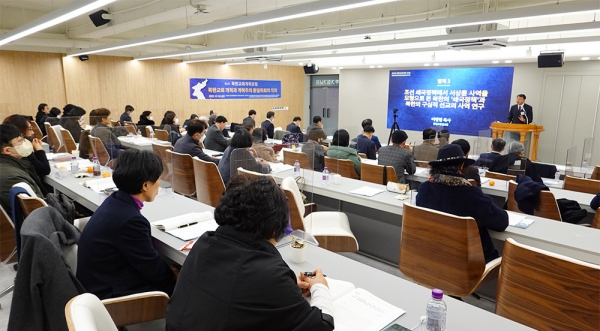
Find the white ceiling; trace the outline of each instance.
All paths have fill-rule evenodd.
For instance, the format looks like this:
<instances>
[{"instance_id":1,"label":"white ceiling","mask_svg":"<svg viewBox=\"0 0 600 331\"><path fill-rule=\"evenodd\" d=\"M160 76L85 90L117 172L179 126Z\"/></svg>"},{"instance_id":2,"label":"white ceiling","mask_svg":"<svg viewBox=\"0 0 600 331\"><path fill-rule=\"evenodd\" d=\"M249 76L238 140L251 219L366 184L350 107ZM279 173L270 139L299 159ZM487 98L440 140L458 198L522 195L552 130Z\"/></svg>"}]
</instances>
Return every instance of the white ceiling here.
<instances>
[{"instance_id":1,"label":"white ceiling","mask_svg":"<svg viewBox=\"0 0 600 331\"><path fill-rule=\"evenodd\" d=\"M232 64L243 64L247 55L240 47L252 48L267 43L279 43L265 49L267 55L278 56L284 53L282 62L269 64L296 65L312 61L323 67L365 68L381 66L395 66L477 64L488 64L492 61L535 62L539 51L564 50L567 61L580 60L584 56L597 61L600 56L600 25L593 25L600 16L600 0L396 0L388 3L241 28L97 53L103 55L128 56L136 58L183 52L212 51L201 54L172 56L172 59L188 60L192 59L215 60ZM327 0L118 0L103 8L114 16L110 24L95 28L86 14L2 46L0 50L16 50L73 54L96 48L158 35L231 24L263 15L278 16L282 8L293 6L314 6L316 2L327 4ZM446 50L446 42L458 34L447 35L444 22L475 22L477 17L486 17L499 14L498 30L509 31L508 46L500 50L480 51L464 51ZM76 0L0 0L0 34L9 31L71 3ZM541 17L504 17L507 13L540 12L545 8L563 8L576 4L591 4L594 11ZM473 38L489 38L489 33L480 30ZM191 4L205 6L207 13L199 13ZM408 31L413 26L421 27L420 31ZM362 31L377 31L381 32L362 34ZM355 37L340 38L355 33Z\"/></svg>"}]
</instances>

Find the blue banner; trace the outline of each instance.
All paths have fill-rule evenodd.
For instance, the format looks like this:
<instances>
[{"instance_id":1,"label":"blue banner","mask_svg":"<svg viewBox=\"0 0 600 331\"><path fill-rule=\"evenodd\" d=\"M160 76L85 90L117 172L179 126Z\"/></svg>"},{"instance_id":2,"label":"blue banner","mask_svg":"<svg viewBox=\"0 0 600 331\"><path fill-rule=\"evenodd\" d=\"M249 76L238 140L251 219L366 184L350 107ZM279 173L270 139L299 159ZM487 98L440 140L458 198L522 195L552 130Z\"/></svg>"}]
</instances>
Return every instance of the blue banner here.
<instances>
[{"instance_id":1,"label":"blue banner","mask_svg":"<svg viewBox=\"0 0 600 331\"><path fill-rule=\"evenodd\" d=\"M205 99L264 99L281 98L281 81L263 80L218 79L205 78L190 78L190 99Z\"/></svg>"},{"instance_id":2,"label":"blue banner","mask_svg":"<svg viewBox=\"0 0 600 331\"><path fill-rule=\"evenodd\" d=\"M489 129L490 124L495 121L505 122L509 113L514 67L494 67L492 68L459 68L437 69L403 70L390 70L387 127L391 128L393 121L393 110L398 108L398 124L401 129L420 131L430 127L437 130L448 129L451 134L471 135L477 136L479 131Z\"/></svg>"}]
</instances>

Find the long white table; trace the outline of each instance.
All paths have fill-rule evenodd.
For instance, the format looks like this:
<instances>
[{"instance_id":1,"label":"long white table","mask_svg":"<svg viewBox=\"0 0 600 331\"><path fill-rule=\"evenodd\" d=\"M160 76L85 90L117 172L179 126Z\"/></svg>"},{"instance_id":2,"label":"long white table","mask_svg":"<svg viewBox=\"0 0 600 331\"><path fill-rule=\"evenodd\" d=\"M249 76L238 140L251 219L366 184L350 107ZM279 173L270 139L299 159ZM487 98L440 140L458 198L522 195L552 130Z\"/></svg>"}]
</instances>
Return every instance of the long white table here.
<instances>
[{"instance_id":1,"label":"long white table","mask_svg":"<svg viewBox=\"0 0 600 331\"><path fill-rule=\"evenodd\" d=\"M152 144L154 143L169 146L171 145L170 142L147 138L142 136L122 136L118 138L124 147L129 148L141 150L147 150L152 151Z\"/></svg>"},{"instance_id":2,"label":"long white table","mask_svg":"<svg viewBox=\"0 0 600 331\"><path fill-rule=\"evenodd\" d=\"M360 250L393 263L397 263L399 252L403 207L403 201L395 199L398 193L384 192L372 197L366 197L347 193L350 191L364 186L376 188L385 190L385 186L381 185L347 178L342 178L341 184L337 185L332 183L324 186L321 182L321 173L309 170L301 170L306 183L305 194L310 199L318 204L323 201L326 206L331 199L337 201L330 210L339 210L345 212L349 217L351 227L359 243ZM528 215L528 219L535 219L534 223L527 229L522 229L510 226L503 232L490 231L491 237L501 242L497 248L501 250L504 240L511 237L519 242L560 254L600 265L600 230ZM279 184L284 177L293 176L293 170L272 174ZM414 191L411 199L405 201L414 201Z\"/></svg>"},{"instance_id":3,"label":"long white table","mask_svg":"<svg viewBox=\"0 0 600 331\"><path fill-rule=\"evenodd\" d=\"M386 301L405 310L407 312L395 322L408 327L412 327L417 324L424 313L426 304L430 297L430 290L403 279L351 260L339 255L314 246L308 246L306 253L306 259L304 263L298 264L292 262L291 249L287 244L278 248L284 259L296 273L303 271L311 271L317 268L322 268L329 277L349 281L359 287L367 290ZM532 330L527 327L457 300L448 297L444 298L448 306L448 312L447 322L448 330L480 330L482 325L489 325L486 330ZM161 192L153 202L144 204L142 213L150 222L188 213L213 210L213 208L183 196ZM69 176L59 179L53 175L57 171L53 168L53 173L46 178L46 182L91 210L96 210L106 197L82 186L82 182L90 179L79 179ZM185 242L151 226L153 242L157 250L167 259L179 264L184 264L187 253L179 250Z\"/></svg>"}]
</instances>

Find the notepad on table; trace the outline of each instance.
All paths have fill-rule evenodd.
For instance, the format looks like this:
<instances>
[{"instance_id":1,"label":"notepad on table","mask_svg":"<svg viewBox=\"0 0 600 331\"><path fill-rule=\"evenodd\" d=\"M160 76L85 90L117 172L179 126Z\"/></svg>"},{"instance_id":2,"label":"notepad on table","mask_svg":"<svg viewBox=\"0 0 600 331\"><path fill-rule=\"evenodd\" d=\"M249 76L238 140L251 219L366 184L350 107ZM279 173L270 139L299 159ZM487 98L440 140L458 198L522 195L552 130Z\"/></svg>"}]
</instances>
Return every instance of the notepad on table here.
<instances>
[{"instance_id":1,"label":"notepad on table","mask_svg":"<svg viewBox=\"0 0 600 331\"><path fill-rule=\"evenodd\" d=\"M364 196L371 197L383 192L385 192L385 190L377 188L366 186L364 186L357 189L348 192L351 194L359 195Z\"/></svg>"},{"instance_id":2,"label":"notepad on table","mask_svg":"<svg viewBox=\"0 0 600 331\"><path fill-rule=\"evenodd\" d=\"M363 289L355 287L353 283L333 279L326 277L333 302L335 318L335 331L379 331L405 313L404 310L394 306Z\"/></svg>"},{"instance_id":3,"label":"notepad on table","mask_svg":"<svg viewBox=\"0 0 600 331\"><path fill-rule=\"evenodd\" d=\"M526 219L527 215L520 214L516 213L508 213L509 217L509 225L512 226L521 228L525 229L526 228L534 222L534 220L532 219Z\"/></svg>"},{"instance_id":4,"label":"notepad on table","mask_svg":"<svg viewBox=\"0 0 600 331\"><path fill-rule=\"evenodd\" d=\"M280 163L269 163L271 168L271 173L275 173L287 171L292 170L294 167L291 165L284 164Z\"/></svg>"},{"instance_id":5,"label":"notepad on table","mask_svg":"<svg viewBox=\"0 0 600 331\"><path fill-rule=\"evenodd\" d=\"M197 238L208 231L214 231L219 226L214 219L213 212L206 211L208 212L196 213L190 213L158 221L152 222L151 224L163 231L183 240L189 240Z\"/></svg>"},{"instance_id":6,"label":"notepad on table","mask_svg":"<svg viewBox=\"0 0 600 331\"><path fill-rule=\"evenodd\" d=\"M116 189L116 186L113 181L112 177L108 178L104 178L91 180L89 180L79 183L85 187L89 188L98 193L102 193L107 189Z\"/></svg>"}]
</instances>

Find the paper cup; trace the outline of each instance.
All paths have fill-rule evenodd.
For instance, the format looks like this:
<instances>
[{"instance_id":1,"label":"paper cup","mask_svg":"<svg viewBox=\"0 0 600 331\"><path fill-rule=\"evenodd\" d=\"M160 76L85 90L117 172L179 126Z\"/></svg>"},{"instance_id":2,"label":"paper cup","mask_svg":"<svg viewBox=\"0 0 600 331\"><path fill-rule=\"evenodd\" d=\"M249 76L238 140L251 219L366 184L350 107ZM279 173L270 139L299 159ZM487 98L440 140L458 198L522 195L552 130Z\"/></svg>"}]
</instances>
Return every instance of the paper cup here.
<instances>
[{"instance_id":1,"label":"paper cup","mask_svg":"<svg viewBox=\"0 0 600 331\"><path fill-rule=\"evenodd\" d=\"M338 174L334 174L332 177L333 179L333 183L338 185L341 184L341 180L342 176Z\"/></svg>"},{"instance_id":2,"label":"paper cup","mask_svg":"<svg viewBox=\"0 0 600 331\"><path fill-rule=\"evenodd\" d=\"M305 260L305 253L306 245L302 246L304 247L298 248L292 246L292 259L294 263L303 263Z\"/></svg>"}]
</instances>

